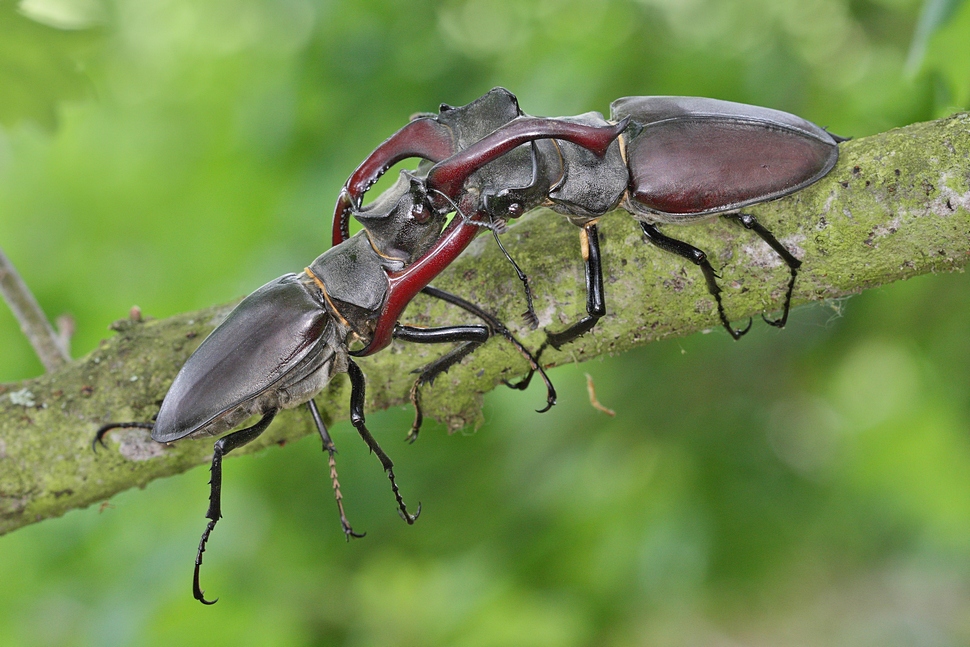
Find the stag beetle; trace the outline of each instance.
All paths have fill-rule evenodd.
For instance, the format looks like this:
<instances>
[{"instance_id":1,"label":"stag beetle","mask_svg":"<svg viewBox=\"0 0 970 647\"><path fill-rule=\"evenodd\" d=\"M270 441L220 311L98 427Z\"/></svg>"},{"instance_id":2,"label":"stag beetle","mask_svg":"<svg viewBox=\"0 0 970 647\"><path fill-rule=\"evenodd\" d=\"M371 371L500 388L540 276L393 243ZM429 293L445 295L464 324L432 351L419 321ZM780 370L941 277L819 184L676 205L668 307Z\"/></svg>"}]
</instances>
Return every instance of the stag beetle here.
<instances>
[{"instance_id":1,"label":"stag beetle","mask_svg":"<svg viewBox=\"0 0 970 647\"><path fill-rule=\"evenodd\" d=\"M521 112L516 96L501 87L458 109L443 103L438 114L421 114L379 146L348 179L336 204L332 233L334 245L349 237L349 218L360 214L363 195L386 170L403 159L415 157L437 164L473 148L492 153L488 163L461 177L462 185L449 184L446 190L471 197L471 211L485 214L484 221L495 231L496 225L544 205L562 214L579 227L586 275L587 316L559 333L549 333L538 354L548 345L557 348L590 330L605 313L597 222L602 215L619 206L639 221L646 240L699 266L725 329L737 340L751 328L733 329L724 309L715 271L702 250L661 233L658 224L689 224L720 214L755 232L780 256L789 268L790 276L781 317L765 322L782 328L785 324L800 261L744 208L794 193L823 178L837 162L840 138L799 117L777 110L712 99L688 97L627 97L612 102L609 122L597 111L571 117L540 119ZM623 131L604 154L548 134L565 123L601 127L614 124ZM524 120L531 122L544 134L512 148L503 133ZM526 316L535 321L528 284L524 279L530 312Z\"/></svg>"},{"instance_id":2,"label":"stag beetle","mask_svg":"<svg viewBox=\"0 0 970 647\"><path fill-rule=\"evenodd\" d=\"M367 228L324 253L300 274L286 274L246 296L192 354L174 380L153 423L130 422L105 424L96 432L93 447L114 427L150 427L153 440L164 442L224 434L254 415L261 417L254 425L227 434L215 442L211 467L209 520L199 543L193 579L193 596L205 605L216 602L205 598L198 578L208 537L221 517L222 458L229 452L254 440L266 430L279 411L306 403L330 458L331 475L342 526L347 538L363 536L354 531L345 515L336 475L333 443L313 399L337 373L348 372L351 382L351 421L372 452L377 455L389 479L401 515L410 525L421 511L409 514L396 482L391 461L366 427L363 413L365 378L352 356L369 355L387 346L392 338L419 343L464 342L422 370L410 394L416 410L416 428L421 422L419 387L447 370L495 333L506 337L544 378L547 388L547 408L555 403L555 390L537 361L500 321L467 301L427 285L476 236L480 214L454 219L445 227L449 208L433 208L428 191L447 204L455 202L445 183L426 174L433 172L449 179L455 166L445 164L414 173L402 172L396 184L368 206L355 214ZM487 325L416 328L396 323L406 304L422 289L483 319ZM600 148L616 138L615 128L580 128L564 135ZM518 139L536 136L527 127Z\"/></svg>"}]
</instances>

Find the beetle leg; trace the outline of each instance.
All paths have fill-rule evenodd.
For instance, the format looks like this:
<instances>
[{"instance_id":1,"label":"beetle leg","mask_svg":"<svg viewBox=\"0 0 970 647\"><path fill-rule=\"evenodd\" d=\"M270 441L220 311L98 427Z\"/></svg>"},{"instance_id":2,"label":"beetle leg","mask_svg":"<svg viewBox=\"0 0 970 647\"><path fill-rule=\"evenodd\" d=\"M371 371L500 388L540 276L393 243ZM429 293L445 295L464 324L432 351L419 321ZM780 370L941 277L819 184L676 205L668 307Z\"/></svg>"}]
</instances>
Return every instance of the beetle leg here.
<instances>
[{"instance_id":1,"label":"beetle leg","mask_svg":"<svg viewBox=\"0 0 970 647\"><path fill-rule=\"evenodd\" d=\"M211 600L206 600L200 586L200 571L203 555L207 541L218 520L222 517L221 508L222 462L224 456L233 450L250 442L262 434L275 417L277 411L273 410L264 414L262 418L253 426L229 434L216 441L210 471L210 501L206 517L210 520L201 538L195 563L193 582L193 591L195 599L207 605L213 604L219 599Z\"/></svg>"},{"instance_id":2,"label":"beetle leg","mask_svg":"<svg viewBox=\"0 0 970 647\"><path fill-rule=\"evenodd\" d=\"M323 442L323 450L328 452L329 458L330 475L342 527L348 542L352 538L363 538L367 533L356 533L352 528L345 514L335 461L336 449L317 407L313 399L309 399L306 403Z\"/></svg>"},{"instance_id":3,"label":"beetle leg","mask_svg":"<svg viewBox=\"0 0 970 647\"><path fill-rule=\"evenodd\" d=\"M108 431L117 428L141 428L150 430L154 428L154 424L147 422L123 422L119 423L107 423L99 428L96 432L91 444L92 451L97 452L97 448L98 444L107 449L104 438Z\"/></svg>"},{"instance_id":4,"label":"beetle leg","mask_svg":"<svg viewBox=\"0 0 970 647\"><path fill-rule=\"evenodd\" d=\"M590 331L605 313L605 301L601 260L597 226L594 221L584 226L580 233L585 269L585 279L587 295L587 316L562 331L555 333L547 332L546 339L534 355L539 358L547 347L551 346L558 350L564 345ZM533 375L531 371L525 378L515 383L505 382L508 387L520 390L527 389Z\"/></svg>"},{"instance_id":5,"label":"beetle leg","mask_svg":"<svg viewBox=\"0 0 970 647\"><path fill-rule=\"evenodd\" d=\"M430 296L436 297L461 308L485 321L494 334L499 334L509 341L524 358L529 362L530 370L527 378L515 384L503 381L508 387L525 389L519 386L523 382L527 383L535 372L539 372L547 388L547 397L546 406L536 412L542 413L547 411L556 403L557 395L553 384L539 362L538 358L539 354L533 354L495 317L477 306L457 296L427 285L422 291Z\"/></svg>"},{"instance_id":6,"label":"beetle leg","mask_svg":"<svg viewBox=\"0 0 970 647\"><path fill-rule=\"evenodd\" d=\"M605 315L605 307L604 284L597 227L594 221L584 226L580 233L585 269L585 280L587 295L587 316L558 333L547 333L547 339L541 350L550 345L558 350L563 345L577 338L592 329L600 318Z\"/></svg>"},{"instance_id":7,"label":"beetle leg","mask_svg":"<svg viewBox=\"0 0 970 647\"><path fill-rule=\"evenodd\" d=\"M484 343L493 334L486 326L456 326L432 328L419 328L396 324L393 334L394 338L415 343L465 342L429 364L411 372L420 374L413 384L409 392L410 400L415 410L415 418L405 440L411 444L416 440L423 421L423 413L420 400L420 387L426 384L432 384L435 378L446 371Z\"/></svg>"},{"instance_id":8,"label":"beetle leg","mask_svg":"<svg viewBox=\"0 0 970 647\"><path fill-rule=\"evenodd\" d=\"M547 386L547 405L541 412L547 411L556 402L556 392L551 382L539 365L537 360L511 333L506 327L493 316L471 303L457 296L427 285L422 291L426 294L457 306L484 320L488 326L455 326L439 328L416 328L408 326L396 325L393 336L397 339L416 343L465 342L427 365L414 371L419 374L410 391L410 398L415 410L415 419L405 440L412 443L416 440L423 422L423 414L420 398L420 388L427 384L433 384L435 379L456 364L495 334L500 334L512 343L516 348L530 363L530 376L537 370L541 371Z\"/></svg>"},{"instance_id":9,"label":"beetle leg","mask_svg":"<svg viewBox=\"0 0 970 647\"><path fill-rule=\"evenodd\" d=\"M587 295L587 316L558 333L547 332L546 340L534 354L538 359L547 347L551 346L558 350L563 345L581 336L593 328L606 311L605 305L604 284L597 227L594 221L584 226L580 233L585 269L585 279ZM532 377L532 371L526 377L516 383L505 382L512 389L523 390L528 387Z\"/></svg>"},{"instance_id":10,"label":"beetle leg","mask_svg":"<svg viewBox=\"0 0 970 647\"><path fill-rule=\"evenodd\" d=\"M682 241L665 236L653 225L644 222L640 222L641 227L648 241L662 249L682 257L700 267L705 277L709 293L715 298L718 314L723 325L732 337L737 340L749 331L752 324L750 318L747 326L743 329L734 329L725 313L720 295L721 290L716 281L717 275L707 259L706 253L699 249Z\"/></svg>"},{"instance_id":11,"label":"beetle leg","mask_svg":"<svg viewBox=\"0 0 970 647\"><path fill-rule=\"evenodd\" d=\"M419 375L412 385L410 392L410 400L415 410L415 417L411 429L406 437L407 442L412 443L416 441L423 421L423 414L420 396L420 388L426 384L433 384L434 380L484 343L477 341L468 341L454 348L429 364L413 371Z\"/></svg>"},{"instance_id":12,"label":"beetle leg","mask_svg":"<svg viewBox=\"0 0 970 647\"><path fill-rule=\"evenodd\" d=\"M769 319L762 314L764 321L770 325L781 328L785 326L788 318L792 296L798 270L803 263L791 254L788 249L777 240L772 233L759 223L752 214L736 213L738 214L725 214L726 218L737 222L747 229L753 231L763 240L784 260L790 271L790 278L787 288L782 315L779 319L773 320Z\"/></svg>"},{"instance_id":13,"label":"beetle leg","mask_svg":"<svg viewBox=\"0 0 970 647\"><path fill-rule=\"evenodd\" d=\"M393 461L386 455L365 425L364 411L365 387L365 378L359 366L351 360L348 360L348 372L352 384L350 414L352 423L361 437L380 461L391 483L392 489L402 518L409 524L413 524L420 514L421 508L420 502L414 515L409 514L397 484L393 471Z\"/></svg>"}]
</instances>

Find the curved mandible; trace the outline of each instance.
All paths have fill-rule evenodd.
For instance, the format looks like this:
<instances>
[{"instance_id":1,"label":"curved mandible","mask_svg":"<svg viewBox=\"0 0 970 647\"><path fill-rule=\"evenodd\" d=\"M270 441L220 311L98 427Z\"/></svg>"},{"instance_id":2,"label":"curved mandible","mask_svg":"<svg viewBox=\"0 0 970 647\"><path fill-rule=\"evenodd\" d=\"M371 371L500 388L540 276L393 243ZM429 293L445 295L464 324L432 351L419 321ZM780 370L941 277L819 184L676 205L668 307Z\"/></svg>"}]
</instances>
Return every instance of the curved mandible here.
<instances>
[{"instance_id":1,"label":"curved mandible","mask_svg":"<svg viewBox=\"0 0 970 647\"><path fill-rule=\"evenodd\" d=\"M352 210L361 206L363 195L392 166L405 159L415 157L426 159L432 162L438 162L449 157L454 151L454 140L451 129L440 123L433 117L421 117L410 122L378 146L360 165L349 178L341 190L335 209L332 230L332 244L336 245L350 238L349 221Z\"/></svg>"},{"instance_id":2,"label":"curved mandible","mask_svg":"<svg viewBox=\"0 0 970 647\"><path fill-rule=\"evenodd\" d=\"M485 165L521 145L540 139L559 139L579 145L602 157L613 142L625 129L629 121L628 117L617 123L598 127L564 120L536 117L521 117L506 124L464 149L437 163L430 171L427 177L427 186L456 200L463 185L470 175Z\"/></svg>"},{"instance_id":3,"label":"curved mandible","mask_svg":"<svg viewBox=\"0 0 970 647\"><path fill-rule=\"evenodd\" d=\"M475 223L484 219L484 214L475 211L466 219L456 217L452 219L432 248L413 263L401 271L388 274L389 287L385 301L369 344L363 349L351 352L353 356L363 357L377 352L390 344L394 326L407 304L458 256L483 229Z\"/></svg>"}]
</instances>

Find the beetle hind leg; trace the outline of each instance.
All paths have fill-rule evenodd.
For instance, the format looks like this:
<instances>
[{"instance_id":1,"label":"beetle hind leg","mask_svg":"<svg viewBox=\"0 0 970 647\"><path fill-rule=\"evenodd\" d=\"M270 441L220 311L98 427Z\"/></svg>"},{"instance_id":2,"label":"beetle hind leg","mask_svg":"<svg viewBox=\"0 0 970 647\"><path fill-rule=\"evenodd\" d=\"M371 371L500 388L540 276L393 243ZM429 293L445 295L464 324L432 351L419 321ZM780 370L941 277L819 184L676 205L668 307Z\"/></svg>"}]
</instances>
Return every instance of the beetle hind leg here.
<instances>
[{"instance_id":1,"label":"beetle hind leg","mask_svg":"<svg viewBox=\"0 0 970 647\"><path fill-rule=\"evenodd\" d=\"M738 340L750 330L752 323L750 319L745 329L734 329L726 315L721 298L721 289L716 280L718 276L708 260L705 252L687 243L665 236L653 225L640 221L641 228L647 240L661 249L677 255L691 262L700 268L705 278L709 292L715 299L719 317L724 327L734 340Z\"/></svg>"},{"instance_id":2,"label":"beetle hind leg","mask_svg":"<svg viewBox=\"0 0 970 647\"><path fill-rule=\"evenodd\" d=\"M752 231L768 244L783 260L789 269L790 277L783 306L782 316L776 320L769 319L762 314L763 320L768 324L782 329L786 324L790 309L791 301L798 270L803 263L791 254L789 250L777 240L773 234L757 221L756 217L750 214L738 213L736 214L725 214L725 217L741 224L744 228Z\"/></svg>"},{"instance_id":3,"label":"beetle hind leg","mask_svg":"<svg viewBox=\"0 0 970 647\"><path fill-rule=\"evenodd\" d=\"M221 438L215 443L212 461L210 468L210 501L206 517L210 520L202 535L196 557L193 579L193 592L195 599L207 605L214 604L218 599L211 600L206 599L200 585L200 572L203 555L209 537L216 524L222 515L221 510L222 458L233 450L250 442L262 434L275 417L277 411L273 410L264 414L262 418L253 426L229 434Z\"/></svg>"}]
</instances>

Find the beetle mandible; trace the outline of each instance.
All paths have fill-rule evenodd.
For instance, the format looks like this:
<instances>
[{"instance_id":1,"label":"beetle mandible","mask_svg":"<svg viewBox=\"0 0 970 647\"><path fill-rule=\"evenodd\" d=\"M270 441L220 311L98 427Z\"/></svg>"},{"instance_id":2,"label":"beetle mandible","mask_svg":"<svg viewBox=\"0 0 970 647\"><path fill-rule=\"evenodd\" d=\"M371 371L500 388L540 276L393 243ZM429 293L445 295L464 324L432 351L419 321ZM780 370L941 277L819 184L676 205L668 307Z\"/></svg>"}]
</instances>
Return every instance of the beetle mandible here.
<instances>
[{"instance_id":1,"label":"beetle mandible","mask_svg":"<svg viewBox=\"0 0 970 647\"><path fill-rule=\"evenodd\" d=\"M463 151L476 146L504 152L462 179L463 186L448 185L450 191L477 196L474 206L496 224L517 217L540 205L561 213L580 228L586 276L587 316L560 332L549 332L538 354L548 345L557 348L590 330L606 312L597 224L599 217L619 206L638 220L646 240L699 266L715 302L720 322L735 340L751 328L735 329L725 313L715 270L702 250L660 232L659 225L690 224L721 214L757 234L783 259L790 273L781 317L765 322L782 328L787 320L800 261L744 208L794 193L818 181L831 171L837 161L840 138L799 117L777 110L707 98L650 96L620 98L612 103L610 121L597 112L545 120L549 124L572 123L592 126L623 125L623 131L602 157L561 138L537 138L510 150L499 133L518 121L540 119L523 114L514 95L501 87L458 109L443 103L438 114L421 114L379 146L348 179L338 200L332 225L335 245L349 236L349 219L361 210L362 196L387 169L410 156L453 167Z\"/></svg>"},{"instance_id":2,"label":"beetle mandible","mask_svg":"<svg viewBox=\"0 0 970 647\"><path fill-rule=\"evenodd\" d=\"M555 403L555 391L538 362L500 322L477 306L436 289L428 292L483 318L487 325L416 328L396 323L406 304L455 258L479 232L478 222L485 214L476 211L468 218L456 218L445 227L447 213L458 198L444 181L425 176L436 169L424 169L416 173L402 172L396 184L356 215L367 228L319 256L300 274L287 274L258 289L241 301L185 362L165 396L154 423L106 423L95 433L94 446L114 427L150 427L153 440L164 442L224 434L255 415L261 416L255 424L223 436L215 442L211 468L209 518L198 547L193 578L194 598L208 605L199 581L203 553L210 535L221 516L222 458L227 454L262 435L279 411L306 403L330 458L331 474L342 527L347 538L359 537L346 518L337 482L333 443L312 398L339 372L348 372L351 382L351 422L386 471L402 518L412 524L420 512L409 514L396 482L392 463L366 427L363 410L365 378L352 356L369 355L387 346L393 338L420 343L464 342L423 369L411 392L418 426L421 418L417 389L448 369L496 332L512 342L547 382L547 408ZM617 128L574 128L563 135L599 150L616 139ZM511 140L533 138L533 129L512 126ZM446 205L433 208L429 191ZM354 343L362 346L361 350L349 350Z\"/></svg>"}]
</instances>

